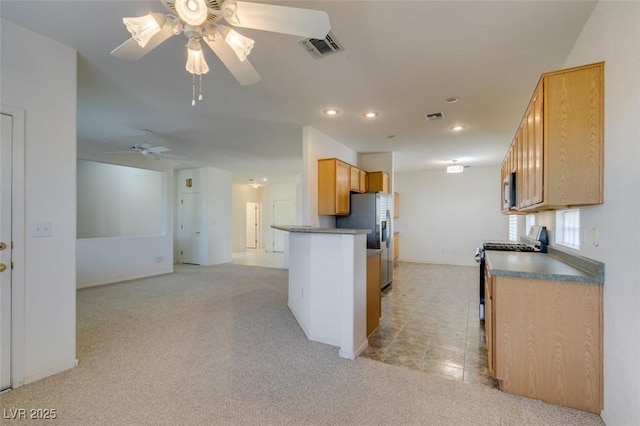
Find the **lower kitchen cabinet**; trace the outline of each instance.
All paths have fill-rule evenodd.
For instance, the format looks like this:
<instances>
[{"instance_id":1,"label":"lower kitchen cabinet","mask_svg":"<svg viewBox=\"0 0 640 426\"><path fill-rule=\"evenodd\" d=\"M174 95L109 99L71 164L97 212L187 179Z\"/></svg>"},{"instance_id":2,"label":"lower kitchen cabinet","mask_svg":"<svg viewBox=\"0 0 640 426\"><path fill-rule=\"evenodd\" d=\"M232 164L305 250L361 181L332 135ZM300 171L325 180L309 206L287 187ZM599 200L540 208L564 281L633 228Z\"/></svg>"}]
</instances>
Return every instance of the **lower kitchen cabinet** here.
<instances>
[{"instance_id":1,"label":"lower kitchen cabinet","mask_svg":"<svg viewBox=\"0 0 640 426\"><path fill-rule=\"evenodd\" d=\"M393 235L393 261L397 261L399 257L399 232L394 232Z\"/></svg>"},{"instance_id":2,"label":"lower kitchen cabinet","mask_svg":"<svg viewBox=\"0 0 640 426\"><path fill-rule=\"evenodd\" d=\"M366 325L366 333L368 337L376 330L379 325L381 316L381 253L377 253L368 255L367 262L367 276L366 280L367 286L367 301L366 314L367 318Z\"/></svg>"},{"instance_id":3,"label":"lower kitchen cabinet","mask_svg":"<svg viewBox=\"0 0 640 426\"><path fill-rule=\"evenodd\" d=\"M501 390L565 406L599 414L602 408L603 394L602 338L603 328L602 303L602 285L589 283L503 276L493 276L486 270L485 297L485 326L489 371L499 382Z\"/></svg>"}]
</instances>

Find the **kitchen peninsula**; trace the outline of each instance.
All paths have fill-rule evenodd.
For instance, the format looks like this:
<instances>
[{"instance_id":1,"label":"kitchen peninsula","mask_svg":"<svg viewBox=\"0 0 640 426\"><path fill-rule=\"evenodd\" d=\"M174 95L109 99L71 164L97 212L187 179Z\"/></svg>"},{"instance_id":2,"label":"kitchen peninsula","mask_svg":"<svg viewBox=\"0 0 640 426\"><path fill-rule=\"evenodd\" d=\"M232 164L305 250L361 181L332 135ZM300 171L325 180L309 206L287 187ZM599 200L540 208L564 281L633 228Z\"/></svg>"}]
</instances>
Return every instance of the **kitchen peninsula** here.
<instances>
[{"instance_id":1,"label":"kitchen peninsula","mask_svg":"<svg viewBox=\"0 0 640 426\"><path fill-rule=\"evenodd\" d=\"M288 298L288 306L307 337L311 340L339 347L339 357L354 359L367 347L366 324L366 267L367 257L366 234L371 231L358 229L303 227L299 226L281 226L273 225L272 228L289 232L288 251L289 279Z\"/></svg>"}]
</instances>

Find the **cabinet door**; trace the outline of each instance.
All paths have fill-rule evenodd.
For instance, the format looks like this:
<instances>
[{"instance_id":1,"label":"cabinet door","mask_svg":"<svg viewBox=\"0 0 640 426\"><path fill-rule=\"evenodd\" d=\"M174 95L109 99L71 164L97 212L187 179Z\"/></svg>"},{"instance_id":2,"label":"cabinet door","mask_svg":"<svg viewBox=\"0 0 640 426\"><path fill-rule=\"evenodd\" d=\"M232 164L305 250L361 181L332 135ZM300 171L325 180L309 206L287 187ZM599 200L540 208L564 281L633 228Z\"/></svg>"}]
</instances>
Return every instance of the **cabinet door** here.
<instances>
[{"instance_id":1,"label":"cabinet door","mask_svg":"<svg viewBox=\"0 0 640 426\"><path fill-rule=\"evenodd\" d=\"M399 193L395 192L394 193L394 202L393 206L394 218L395 219L399 218Z\"/></svg>"},{"instance_id":2,"label":"cabinet door","mask_svg":"<svg viewBox=\"0 0 640 426\"><path fill-rule=\"evenodd\" d=\"M530 131L531 142L529 146L530 163L529 186L531 206L543 202L543 85L540 81L532 100L530 119L531 119Z\"/></svg>"},{"instance_id":3,"label":"cabinet door","mask_svg":"<svg viewBox=\"0 0 640 426\"><path fill-rule=\"evenodd\" d=\"M526 202L526 193L525 186L527 171L527 156L528 152L526 148L525 130L522 123L518 130L515 143L516 143L517 166L516 169L516 206L520 208L524 207Z\"/></svg>"},{"instance_id":4,"label":"cabinet door","mask_svg":"<svg viewBox=\"0 0 640 426\"><path fill-rule=\"evenodd\" d=\"M381 314L381 253L367 258L367 275L366 279L367 287L367 304L366 309L367 327L367 336L371 335L379 325Z\"/></svg>"},{"instance_id":5,"label":"cabinet door","mask_svg":"<svg viewBox=\"0 0 640 426\"><path fill-rule=\"evenodd\" d=\"M318 214L323 215L348 215L350 208L350 165L334 158L330 159L322 159L318 160Z\"/></svg>"},{"instance_id":6,"label":"cabinet door","mask_svg":"<svg viewBox=\"0 0 640 426\"><path fill-rule=\"evenodd\" d=\"M586 66L571 71L555 73L544 77L544 123L545 129L544 152L544 205L551 206L601 204L603 200L603 115L603 63L592 66Z\"/></svg>"},{"instance_id":7,"label":"cabinet door","mask_svg":"<svg viewBox=\"0 0 640 426\"><path fill-rule=\"evenodd\" d=\"M356 192L362 192L360 184L360 169L352 166L350 168L350 190Z\"/></svg>"},{"instance_id":8,"label":"cabinet door","mask_svg":"<svg viewBox=\"0 0 640 426\"><path fill-rule=\"evenodd\" d=\"M368 173L368 185L367 192L389 192L389 177L387 173L379 171L373 172Z\"/></svg>"},{"instance_id":9,"label":"cabinet door","mask_svg":"<svg viewBox=\"0 0 640 426\"><path fill-rule=\"evenodd\" d=\"M487 350L488 368L491 375L495 378L497 377L495 369L494 335L494 293L493 289L494 283L493 278L489 272L487 267L485 266L485 324L485 335Z\"/></svg>"},{"instance_id":10,"label":"cabinet door","mask_svg":"<svg viewBox=\"0 0 640 426\"><path fill-rule=\"evenodd\" d=\"M360 183L360 192L367 192L367 172L363 171L365 170L360 170L360 177L359 175Z\"/></svg>"},{"instance_id":11,"label":"cabinet door","mask_svg":"<svg viewBox=\"0 0 640 426\"><path fill-rule=\"evenodd\" d=\"M351 168L349 164L336 160L336 215L348 215L350 212L350 196Z\"/></svg>"}]
</instances>

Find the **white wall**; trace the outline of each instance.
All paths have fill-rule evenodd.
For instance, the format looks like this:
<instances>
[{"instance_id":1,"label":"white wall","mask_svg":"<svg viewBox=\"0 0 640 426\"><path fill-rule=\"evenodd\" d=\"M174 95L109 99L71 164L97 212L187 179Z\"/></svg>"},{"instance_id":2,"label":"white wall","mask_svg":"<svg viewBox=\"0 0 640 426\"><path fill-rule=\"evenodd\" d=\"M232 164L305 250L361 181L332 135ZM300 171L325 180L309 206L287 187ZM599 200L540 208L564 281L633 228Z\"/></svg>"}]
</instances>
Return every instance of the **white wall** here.
<instances>
[{"instance_id":1,"label":"white wall","mask_svg":"<svg viewBox=\"0 0 640 426\"><path fill-rule=\"evenodd\" d=\"M402 206L399 218L394 221L395 231L400 233L400 243L399 260L406 261L463 265L475 265L474 253L484 239L503 240L508 239L508 218L500 213L500 166L492 167L472 167L459 174L447 174L444 169L414 172L395 173L395 190L400 194Z\"/></svg>"},{"instance_id":2,"label":"white wall","mask_svg":"<svg viewBox=\"0 0 640 426\"><path fill-rule=\"evenodd\" d=\"M76 275L77 287L81 288L173 272L173 178L173 161L166 159L150 159L140 155L117 155L118 164L135 167L161 171L163 175L163 208L162 215L164 228L161 235L145 236L128 236L104 238L81 238L77 240L77 260ZM83 144L78 147L78 158L113 163L115 156L104 153L109 150L95 145Z\"/></svg>"},{"instance_id":3,"label":"white wall","mask_svg":"<svg viewBox=\"0 0 640 426\"><path fill-rule=\"evenodd\" d=\"M358 156L356 152L314 128L306 125L303 129L303 175L302 196L304 201L301 206L302 210L302 225L309 226L335 227L335 216L319 216L317 213L318 183L317 168L317 160L324 158L337 158L350 164L356 165L358 161Z\"/></svg>"},{"instance_id":4,"label":"white wall","mask_svg":"<svg viewBox=\"0 0 640 426\"><path fill-rule=\"evenodd\" d=\"M394 154L390 152L386 152L384 153L372 153L358 154L358 167L368 172L382 171L388 173L389 177L389 182L390 192L394 192Z\"/></svg>"},{"instance_id":5,"label":"white wall","mask_svg":"<svg viewBox=\"0 0 640 426\"><path fill-rule=\"evenodd\" d=\"M640 261L640 230L638 226L640 215L640 139L640 25L640 2L598 2L564 65L568 67L605 61L605 125L604 204L580 209L583 238L579 254L605 263L604 306L604 408L602 416L608 426L637 424L640 417L640 364L637 359L640 352ZM537 214L537 223L554 228L554 212ZM592 244L591 232L594 227L599 230L600 242L597 247Z\"/></svg>"},{"instance_id":6,"label":"white wall","mask_svg":"<svg viewBox=\"0 0 640 426\"><path fill-rule=\"evenodd\" d=\"M166 231L165 217L163 172L159 171L78 159L77 165L77 238L88 238L126 236L159 235Z\"/></svg>"},{"instance_id":7,"label":"white wall","mask_svg":"<svg viewBox=\"0 0 640 426\"><path fill-rule=\"evenodd\" d=\"M203 169L203 174L207 185L207 189L204 193L203 200L203 206L206 212L204 229L206 237L208 240L208 253L206 265L214 265L232 262L232 181L231 172L209 167Z\"/></svg>"},{"instance_id":8,"label":"white wall","mask_svg":"<svg viewBox=\"0 0 640 426\"><path fill-rule=\"evenodd\" d=\"M24 211L17 210L13 214L24 218L25 228L19 237L25 247L15 247L15 251L21 251L24 259L24 271L15 271L15 275L24 277L23 282L12 284L21 286L24 293L23 319L24 323L24 336L13 336L13 344L21 346L23 367L21 373L25 384L75 366L75 352L76 163L76 51L5 20L1 20L0 77L1 103L25 110L24 207ZM31 236L35 223L51 223L51 237L37 238Z\"/></svg>"},{"instance_id":9,"label":"white wall","mask_svg":"<svg viewBox=\"0 0 640 426\"><path fill-rule=\"evenodd\" d=\"M296 217L295 207L297 203L296 196L296 186L295 177L288 180L277 181L268 183L266 189L266 199L263 205L263 234L264 247L266 251L273 251L273 236L274 230L270 226L275 224L273 220L273 207L274 201L292 201L294 208L293 217ZM276 231L280 232L284 231Z\"/></svg>"}]
</instances>

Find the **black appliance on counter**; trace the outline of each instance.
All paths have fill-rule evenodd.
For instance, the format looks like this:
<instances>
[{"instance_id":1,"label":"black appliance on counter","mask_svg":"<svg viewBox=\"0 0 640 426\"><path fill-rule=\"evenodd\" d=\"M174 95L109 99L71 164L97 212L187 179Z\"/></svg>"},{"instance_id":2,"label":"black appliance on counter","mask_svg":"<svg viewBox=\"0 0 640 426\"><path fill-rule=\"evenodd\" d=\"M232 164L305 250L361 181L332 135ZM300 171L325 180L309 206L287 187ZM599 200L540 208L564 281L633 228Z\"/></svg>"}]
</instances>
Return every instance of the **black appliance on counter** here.
<instances>
[{"instance_id":1,"label":"black appliance on counter","mask_svg":"<svg viewBox=\"0 0 640 426\"><path fill-rule=\"evenodd\" d=\"M337 216L336 221L336 228L370 229L371 231L367 236L367 249L380 249L382 265L381 270L381 288L383 289L392 283L393 279L393 194L380 192L350 195L350 216Z\"/></svg>"},{"instance_id":2,"label":"black appliance on counter","mask_svg":"<svg viewBox=\"0 0 640 426\"><path fill-rule=\"evenodd\" d=\"M519 242L509 241L485 241L482 247L476 250L475 259L480 265L479 272L479 317L481 321L484 321L485 308L484 304L485 284L485 251L489 250L498 251L535 252L547 253L548 243L548 234L545 226L532 226L526 236L521 236Z\"/></svg>"}]
</instances>

